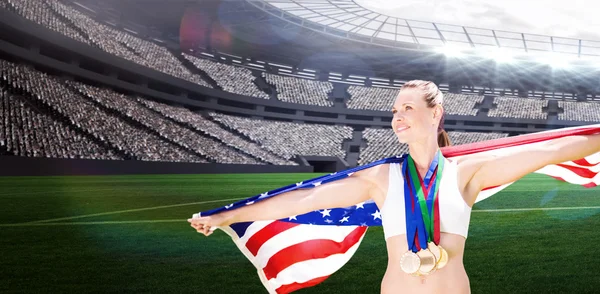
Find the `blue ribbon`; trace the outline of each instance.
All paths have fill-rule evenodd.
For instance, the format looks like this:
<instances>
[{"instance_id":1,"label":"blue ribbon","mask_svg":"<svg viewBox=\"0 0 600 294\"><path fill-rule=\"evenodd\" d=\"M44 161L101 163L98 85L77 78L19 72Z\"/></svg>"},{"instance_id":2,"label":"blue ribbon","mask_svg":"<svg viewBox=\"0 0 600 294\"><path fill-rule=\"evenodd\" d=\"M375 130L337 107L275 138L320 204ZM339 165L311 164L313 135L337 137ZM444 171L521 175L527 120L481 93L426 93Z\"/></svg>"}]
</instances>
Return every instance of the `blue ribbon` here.
<instances>
[{"instance_id":1,"label":"blue ribbon","mask_svg":"<svg viewBox=\"0 0 600 294\"><path fill-rule=\"evenodd\" d=\"M423 249L427 248L428 235L425 226L418 199L416 187L413 182L408 171L408 161L404 159L402 171L404 176L404 188L406 220L407 236L408 247L414 252L418 252L415 241L415 231L418 231L419 241L419 246ZM426 188L430 182L434 172L438 164L439 153L436 153L436 155L431 163L424 179L422 180ZM434 180L433 186L429 190L426 201L429 215L432 215L433 211L434 199L433 194L435 191L436 184ZM415 211L412 211L412 204L414 200ZM438 152L442 152L439 149ZM412 192L409 189L409 185Z\"/></svg>"},{"instance_id":2,"label":"blue ribbon","mask_svg":"<svg viewBox=\"0 0 600 294\"><path fill-rule=\"evenodd\" d=\"M406 235L409 249L416 253L419 251L415 242L415 232L418 232L419 240L419 245L421 249L427 248L427 243L428 237L423 219L421 213L420 205L418 203L418 199L416 196L416 190L414 190L414 186L410 180L408 170L407 161L404 161L402 170L404 177L404 190L405 204L406 226L407 230ZM411 208L414 199L414 212ZM409 184L412 189L413 193L409 190Z\"/></svg>"}]
</instances>

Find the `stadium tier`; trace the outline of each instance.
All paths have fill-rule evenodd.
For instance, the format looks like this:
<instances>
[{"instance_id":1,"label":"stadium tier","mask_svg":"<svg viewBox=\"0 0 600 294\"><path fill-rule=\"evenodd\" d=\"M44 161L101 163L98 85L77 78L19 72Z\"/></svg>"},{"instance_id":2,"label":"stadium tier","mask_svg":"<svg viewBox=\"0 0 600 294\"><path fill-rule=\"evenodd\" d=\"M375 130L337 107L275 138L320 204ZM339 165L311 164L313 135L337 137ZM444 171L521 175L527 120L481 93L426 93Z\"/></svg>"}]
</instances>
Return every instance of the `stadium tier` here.
<instances>
[{"instance_id":1,"label":"stadium tier","mask_svg":"<svg viewBox=\"0 0 600 294\"><path fill-rule=\"evenodd\" d=\"M176 77L207 87L211 87L202 77L191 72L166 48L149 41L144 40L129 33L115 29L96 21L88 16L58 1L28 0L10 0L8 6L21 15L29 19L74 39L92 45L109 53Z\"/></svg>"},{"instance_id":2,"label":"stadium tier","mask_svg":"<svg viewBox=\"0 0 600 294\"><path fill-rule=\"evenodd\" d=\"M534 119L547 119L547 113L543 113L543 108L548 106L548 100L536 99L513 98L507 97L494 97L494 104L496 104L496 108L492 108L488 113L488 116L493 117L517 118Z\"/></svg>"},{"instance_id":3,"label":"stadium tier","mask_svg":"<svg viewBox=\"0 0 600 294\"><path fill-rule=\"evenodd\" d=\"M18 156L60 158L92 159L121 160L123 157L77 132L66 124L56 120L26 103L22 97L0 90L0 145L5 146L10 153Z\"/></svg>"},{"instance_id":4,"label":"stadium tier","mask_svg":"<svg viewBox=\"0 0 600 294\"><path fill-rule=\"evenodd\" d=\"M229 65L197 57L184 53L183 56L194 64L199 69L205 72L225 91L248 96L260 98L269 99L269 97L266 93L261 91L254 83L255 77L250 70L242 67Z\"/></svg>"},{"instance_id":5,"label":"stadium tier","mask_svg":"<svg viewBox=\"0 0 600 294\"><path fill-rule=\"evenodd\" d=\"M176 107L165 104L138 98L139 102L171 119L189 126L195 130L203 133L216 139L221 140L227 145L236 149L242 152L247 152L255 157L272 164L283 165L298 165L295 162L286 160L263 148L256 143L246 140L223 127L217 123L185 108L181 107Z\"/></svg>"},{"instance_id":6,"label":"stadium tier","mask_svg":"<svg viewBox=\"0 0 600 294\"><path fill-rule=\"evenodd\" d=\"M268 83L273 85L276 87L278 95L277 96L279 100L286 102L322 106L333 106L333 102L329 100L328 95L333 91L333 85L329 82L317 81L271 74L263 72L262 74Z\"/></svg>"},{"instance_id":7,"label":"stadium tier","mask_svg":"<svg viewBox=\"0 0 600 294\"><path fill-rule=\"evenodd\" d=\"M67 84L78 90L82 95L87 97L110 109L111 109L132 120L139 123L150 130L156 133L160 137L187 150L200 154L219 163L262 164L250 156L224 145L213 138L206 137L184 126L178 124L158 113L153 111L139 103L133 98L115 92L111 90L90 86L77 82L67 81Z\"/></svg>"},{"instance_id":8,"label":"stadium tier","mask_svg":"<svg viewBox=\"0 0 600 294\"><path fill-rule=\"evenodd\" d=\"M185 162L206 162L201 157L189 151L162 140L155 134L146 129L140 128L125 122L119 115L109 112L72 90L59 79L35 70L29 67L2 61L1 66L3 75L11 85L13 91L19 91L33 99L32 103L38 103L50 112L55 112L60 117L68 121L72 126L81 130L131 157L143 160Z\"/></svg>"},{"instance_id":9,"label":"stadium tier","mask_svg":"<svg viewBox=\"0 0 600 294\"><path fill-rule=\"evenodd\" d=\"M596 122L600 121L600 104L592 102L580 102L562 101L558 101L558 106L563 109L564 112L558 114L558 120L570 120L590 122Z\"/></svg>"},{"instance_id":10,"label":"stadium tier","mask_svg":"<svg viewBox=\"0 0 600 294\"><path fill-rule=\"evenodd\" d=\"M350 94L350 98L347 104L348 108L355 109L360 109L386 111L390 111L396 97L398 93L398 89L389 88L371 87L355 86L353 85L348 88L348 93ZM454 115L475 116L478 110L475 107L477 103L481 103L485 97L481 96L450 93L445 93L444 98L444 108L448 114Z\"/></svg>"},{"instance_id":11,"label":"stadium tier","mask_svg":"<svg viewBox=\"0 0 600 294\"><path fill-rule=\"evenodd\" d=\"M352 128L345 126L336 126L312 124L272 121L246 118L216 113L209 113L215 120L237 131L255 141L260 143L263 147L287 159L290 159L297 155L318 156L338 156L341 158L346 158L346 152L342 148L343 140L352 138Z\"/></svg>"}]
</instances>

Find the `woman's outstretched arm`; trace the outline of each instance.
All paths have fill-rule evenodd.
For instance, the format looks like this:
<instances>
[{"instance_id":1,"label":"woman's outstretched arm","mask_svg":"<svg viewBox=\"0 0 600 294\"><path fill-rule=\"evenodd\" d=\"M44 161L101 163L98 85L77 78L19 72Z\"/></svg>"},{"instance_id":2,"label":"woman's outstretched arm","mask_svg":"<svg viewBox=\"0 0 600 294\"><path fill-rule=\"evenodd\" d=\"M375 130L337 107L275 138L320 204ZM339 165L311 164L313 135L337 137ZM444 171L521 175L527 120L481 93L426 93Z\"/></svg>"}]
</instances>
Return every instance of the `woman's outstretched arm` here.
<instances>
[{"instance_id":1,"label":"woman's outstretched arm","mask_svg":"<svg viewBox=\"0 0 600 294\"><path fill-rule=\"evenodd\" d=\"M528 174L540 169L545 166L580 159L600 151L600 134L593 135L583 135L564 137L551 140L545 143L531 146L514 153L495 156L478 156L471 159L467 158L464 159L465 168L463 169L467 174L471 176L467 186L480 191L486 187L501 185L515 181ZM477 193L472 193L473 197L477 197Z\"/></svg>"},{"instance_id":2,"label":"woman's outstretched arm","mask_svg":"<svg viewBox=\"0 0 600 294\"><path fill-rule=\"evenodd\" d=\"M290 191L262 201L253 204L217 214L205 217L187 219L197 231L207 236L211 234L210 227L229 225L233 223L250 221L269 220L273 220L306 213L319 209L345 207L366 201L371 198L370 193L374 186L373 182L363 175L358 172L347 178L321 185L311 189Z\"/></svg>"}]
</instances>

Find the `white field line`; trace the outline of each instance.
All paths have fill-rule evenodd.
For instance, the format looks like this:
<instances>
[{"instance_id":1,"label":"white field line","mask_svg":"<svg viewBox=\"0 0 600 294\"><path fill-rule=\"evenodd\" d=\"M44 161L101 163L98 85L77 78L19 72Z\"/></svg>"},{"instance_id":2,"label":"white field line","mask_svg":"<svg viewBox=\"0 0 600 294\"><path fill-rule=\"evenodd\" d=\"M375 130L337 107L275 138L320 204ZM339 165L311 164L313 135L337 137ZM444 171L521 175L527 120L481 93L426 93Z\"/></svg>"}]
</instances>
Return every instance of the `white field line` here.
<instances>
[{"instance_id":1,"label":"white field line","mask_svg":"<svg viewBox=\"0 0 600 294\"><path fill-rule=\"evenodd\" d=\"M13 227L36 226L61 226L84 225L104 225L127 224L161 223L182 222L182 223L188 220L186 219L165 219L161 220L142 220L120 221L102 221L80 222L48 223L52 220L39 221L26 223L8 224L0 224L0 227ZM600 206L586 206L584 207L561 207L539 208L525 208L503 209L473 210L472 213L491 213L514 212L533 211L556 210L571 210L594 209L600 209ZM240 200L238 199L226 199L224 200L220 200L189 203L155 207L109 212L100 214L86 215L57 219L53 220L66 220L101 215L124 213L133 211L137 211L179 206L208 203L223 201Z\"/></svg>"},{"instance_id":2,"label":"white field line","mask_svg":"<svg viewBox=\"0 0 600 294\"><path fill-rule=\"evenodd\" d=\"M153 210L168 208L184 206L203 204L225 202L239 200L246 198L235 198L233 199L225 199L206 201L195 202L178 204L159 206L142 208L123 210L107 212L90 214L50 219L40 220L24 223L25 224L43 223L59 221L78 219L82 218L100 216L119 214L134 212Z\"/></svg>"}]
</instances>

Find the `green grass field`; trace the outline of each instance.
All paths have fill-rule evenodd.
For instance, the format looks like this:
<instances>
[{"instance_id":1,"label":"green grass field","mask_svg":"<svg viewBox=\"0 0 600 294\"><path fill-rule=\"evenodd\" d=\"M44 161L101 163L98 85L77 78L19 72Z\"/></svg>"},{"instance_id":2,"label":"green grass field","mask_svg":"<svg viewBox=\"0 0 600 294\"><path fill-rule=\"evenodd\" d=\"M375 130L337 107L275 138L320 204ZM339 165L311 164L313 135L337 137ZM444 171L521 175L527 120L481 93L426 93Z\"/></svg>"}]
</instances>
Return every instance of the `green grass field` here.
<instances>
[{"instance_id":1,"label":"green grass field","mask_svg":"<svg viewBox=\"0 0 600 294\"><path fill-rule=\"evenodd\" d=\"M227 235L220 231L207 238L195 232L186 221L193 213L228 204L224 199L244 198L285 185L317 176L313 174L256 174L252 175L172 175L126 176L36 177L0 177L0 293L76 292L237 293L265 293L254 268L237 249ZM587 189L539 175L529 175L502 192L475 205L472 215L465 255L465 264L473 293L597 293L600 288L598 245L600 237L597 233L600 223L600 188ZM377 293L387 262L383 234L380 227L370 228L361 246L349 263L322 284L297 293ZM533 208L527 211L511 209Z\"/></svg>"}]
</instances>

